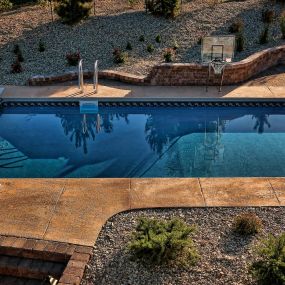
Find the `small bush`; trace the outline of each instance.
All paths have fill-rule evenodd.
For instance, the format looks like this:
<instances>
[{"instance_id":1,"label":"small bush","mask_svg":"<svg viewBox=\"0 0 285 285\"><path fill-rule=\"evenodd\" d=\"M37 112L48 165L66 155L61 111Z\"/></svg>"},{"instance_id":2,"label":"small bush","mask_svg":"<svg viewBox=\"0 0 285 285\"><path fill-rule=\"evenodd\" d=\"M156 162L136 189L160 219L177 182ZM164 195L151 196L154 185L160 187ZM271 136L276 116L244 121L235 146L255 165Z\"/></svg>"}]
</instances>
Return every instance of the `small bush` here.
<instances>
[{"instance_id":1,"label":"small bush","mask_svg":"<svg viewBox=\"0 0 285 285\"><path fill-rule=\"evenodd\" d=\"M11 73L21 73L23 71L20 61L17 59L11 66Z\"/></svg>"},{"instance_id":2,"label":"small bush","mask_svg":"<svg viewBox=\"0 0 285 285\"><path fill-rule=\"evenodd\" d=\"M165 61L166 62L168 63L173 61L173 58L175 53L173 49L169 48L167 49L166 49L163 56Z\"/></svg>"},{"instance_id":3,"label":"small bush","mask_svg":"<svg viewBox=\"0 0 285 285\"><path fill-rule=\"evenodd\" d=\"M17 44L15 44L13 50L13 52L17 55L21 50L20 51L20 46Z\"/></svg>"},{"instance_id":4,"label":"small bush","mask_svg":"<svg viewBox=\"0 0 285 285\"><path fill-rule=\"evenodd\" d=\"M45 51L45 47L44 43L40 40L38 47L38 51L40 52L44 52Z\"/></svg>"},{"instance_id":5,"label":"small bush","mask_svg":"<svg viewBox=\"0 0 285 285\"><path fill-rule=\"evenodd\" d=\"M263 10L262 13L262 19L263 23L265 23L269 24L273 22L274 20L275 14L273 10L265 9L267 10Z\"/></svg>"},{"instance_id":6,"label":"small bush","mask_svg":"<svg viewBox=\"0 0 285 285\"><path fill-rule=\"evenodd\" d=\"M283 16L283 13L280 19L280 27L282 35L282 39L285 39L285 13Z\"/></svg>"},{"instance_id":7,"label":"small bush","mask_svg":"<svg viewBox=\"0 0 285 285\"><path fill-rule=\"evenodd\" d=\"M239 19L237 20L230 25L229 30L230 33L240 33L242 32L244 27L244 23L242 19Z\"/></svg>"},{"instance_id":8,"label":"small bush","mask_svg":"<svg viewBox=\"0 0 285 285\"><path fill-rule=\"evenodd\" d=\"M260 231L262 227L262 223L258 216L257 216L253 213L245 213L237 216L234 220L233 225L232 227L234 232L239 234L242 235L252 235L257 233L260 232Z\"/></svg>"},{"instance_id":9,"label":"small bush","mask_svg":"<svg viewBox=\"0 0 285 285\"><path fill-rule=\"evenodd\" d=\"M11 10L13 7L13 3L12 3L8 0L0 0L0 12Z\"/></svg>"},{"instance_id":10,"label":"small bush","mask_svg":"<svg viewBox=\"0 0 285 285\"><path fill-rule=\"evenodd\" d=\"M189 236L194 232L194 227L188 225L180 219L173 219L169 221L164 221L155 219L141 218L136 228L136 232L133 232L132 238L128 245L128 248L135 258L140 260L145 263L152 264L152 263L157 264L167 263L173 261L185 265L193 265L197 261L198 255L197 251L192 240Z\"/></svg>"},{"instance_id":11,"label":"small bush","mask_svg":"<svg viewBox=\"0 0 285 285\"><path fill-rule=\"evenodd\" d=\"M144 42L145 40L144 34L143 36L142 34L139 38L140 43L141 42Z\"/></svg>"},{"instance_id":12,"label":"small bush","mask_svg":"<svg viewBox=\"0 0 285 285\"><path fill-rule=\"evenodd\" d=\"M253 263L250 268L251 274L258 280L259 284L266 285L285 285L285 233L284 233L277 237L270 235L268 239L264 240L257 249L258 260Z\"/></svg>"},{"instance_id":13,"label":"small bush","mask_svg":"<svg viewBox=\"0 0 285 285\"><path fill-rule=\"evenodd\" d=\"M179 47L179 45L176 40L174 40L173 45L173 50L175 50L176 51Z\"/></svg>"},{"instance_id":14,"label":"small bush","mask_svg":"<svg viewBox=\"0 0 285 285\"><path fill-rule=\"evenodd\" d=\"M127 61L128 55L127 53L121 51L120 49L116 48L113 51L113 59L114 63L119 64L125 63Z\"/></svg>"},{"instance_id":15,"label":"small bush","mask_svg":"<svg viewBox=\"0 0 285 285\"><path fill-rule=\"evenodd\" d=\"M259 43L261 44L265 44L269 42L269 25L265 25L264 28L261 33L259 39Z\"/></svg>"},{"instance_id":16,"label":"small bush","mask_svg":"<svg viewBox=\"0 0 285 285\"><path fill-rule=\"evenodd\" d=\"M161 41L161 36L159 35L157 35L155 39L155 40L157 43L161 43L162 39Z\"/></svg>"},{"instance_id":17,"label":"small bush","mask_svg":"<svg viewBox=\"0 0 285 285\"><path fill-rule=\"evenodd\" d=\"M152 53L154 50L154 46L151 44L150 43L147 47L147 51L150 53Z\"/></svg>"},{"instance_id":18,"label":"small bush","mask_svg":"<svg viewBox=\"0 0 285 285\"><path fill-rule=\"evenodd\" d=\"M78 52L71 52L66 54L66 58L68 65L72 66L76 66L79 62L81 58L80 53Z\"/></svg>"},{"instance_id":19,"label":"small bush","mask_svg":"<svg viewBox=\"0 0 285 285\"><path fill-rule=\"evenodd\" d=\"M126 46L126 50L132 50L133 49L131 43L129 41Z\"/></svg>"},{"instance_id":20,"label":"small bush","mask_svg":"<svg viewBox=\"0 0 285 285\"><path fill-rule=\"evenodd\" d=\"M236 50L237 52L241 52L244 51L245 43L245 38L243 32L241 32L237 34L236 39Z\"/></svg>"},{"instance_id":21,"label":"small bush","mask_svg":"<svg viewBox=\"0 0 285 285\"><path fill-rule=\"evenodd\" d=\"M57 6L55 7L55 11L65 24L69 24L70 25L75 24L79 22L84 19L88 18L89 15L92 7L92 0L58 0L57 2Z\"/></svg>"},{"instance_id":22,"label":"small bush","mask_svg":"<svg viewBox=\"0 0 285 285\"><path fill-rule=\"evenodd\" d=\"M174 18L179 15L180 11L180 8L181 0L146 0L146 9L150 12L155 15L159 15L169 18L169 17Z\"/></svg>"}]
</instances>

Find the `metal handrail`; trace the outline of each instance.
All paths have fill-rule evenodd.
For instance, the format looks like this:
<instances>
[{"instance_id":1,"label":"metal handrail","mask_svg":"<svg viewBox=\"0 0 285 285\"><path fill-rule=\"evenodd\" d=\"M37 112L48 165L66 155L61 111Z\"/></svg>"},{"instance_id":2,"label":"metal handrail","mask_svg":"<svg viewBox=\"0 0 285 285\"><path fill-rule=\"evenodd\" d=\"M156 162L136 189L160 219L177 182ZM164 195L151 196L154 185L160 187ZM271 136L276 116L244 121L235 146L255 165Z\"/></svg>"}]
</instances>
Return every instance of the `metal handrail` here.
<instances>
[{"instance_id":1,"label":"metal handrail","mask_svg":"<svg viewBox=\"0 0 285 285\"><path fill-rule=\"evenodd\" d=\"M93 85L94 93L97 93L98 91L98 60L96 60L94 64L94 70L93 81Z\"/></svg>"},{"instance_id":2,"label":"metal handrail","mask_svg":"<svg viewBox=\"0 0 285 285\"><path fill-rule=\"evenodd\" d=\"M83 71L83 62L82 58L79 62L78 67L78 86L82 94L83 92L84 94L84 86Z\"/></svg>"}]
</instances>

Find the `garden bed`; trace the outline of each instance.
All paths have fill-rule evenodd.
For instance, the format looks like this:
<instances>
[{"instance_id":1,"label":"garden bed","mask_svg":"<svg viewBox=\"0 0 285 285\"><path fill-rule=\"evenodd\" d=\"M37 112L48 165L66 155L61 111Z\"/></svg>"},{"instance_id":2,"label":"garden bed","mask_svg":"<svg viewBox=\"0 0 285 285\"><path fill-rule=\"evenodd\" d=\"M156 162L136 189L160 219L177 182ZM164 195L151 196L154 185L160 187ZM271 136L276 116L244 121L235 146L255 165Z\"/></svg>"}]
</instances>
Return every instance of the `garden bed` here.
<instances>
[{"instance_id":1,"label":"garden bed","mask_svg":"<svg viewBox=\"0 0 285 285\"><path fill-rule=\"evenodd\" d=\"M98 238L82 281L81 285L132 284L140 285L157 284L174 284L178 285L185 284L210 284L214 285L229 284L256 284L248 272L248 267L255 258L254 248L262 238L267 237L269 233L276 235L285 230L285 207L264 208L200 208L141 210L118 214L107 221ZM138 261L132 261L125 249L132 232L136 227L138 218L143 216L167 219L179 217L190 225L195 224L197 228L193 238L200 255L198 263L194 267L184 268L177 266L144 266ZM241 236L233 233L231 228L234 219L239 213L253 212L262 220L263 230L254 237Z\"/></svg>"},{"instance_id":2,"label":"garden bed","mask_svg":"<svg viewBox=\"0 0 285 285\"><path fill-rule=\"evenodd\" d=\"M229 1L213 5L213 1L196 0L184 2L182 14L176 20L170 20L146 14L143 5L143 1L139 1L137 5L131 8L127 5L125 0L110 0L106 1L97 1L96 16L92 16L87 20L72 27L62 24L57 17L52 23L48 7L44 8L40 6L28 6L8 12L1 13L0 22L0 51L1 57L0 84L11 84L22 85L26 83L29 78L35 75L61 74L76 69L67 65L65 57L67 53L79 51L84 61L84 67L92 70L95 58L100 60L100 69L110 69L123 71L138 75L147 75L153 66L163 62L163 54L166 48L172 47L175 41L179 47L173 62L200 62L200 47L198 42L201 37L212 34L228 34L229 26L238 18L242 18L245 24L244 33L246 39L245 50L237 54L235 60L240 60L255 52L266 48L283 44L279 23L277 18L271 26L270 31L271 36L268 44L260 45L258 38L264 26L261 20L262 10L266 7L273 8L278 16L281 12L282 6L278 4L273 6L271 2L263 0ZM22 73L11 74L11 65L15 59L13 48L16 43L20 45L24 59ZM127 41L131 43L133 49L128 52L129 56L126 64L114 64L112 53L114 48L126 49ZM37 50L41 39L46 47L44 53ZM154 49L151 53L147 51L147 44L152 44ZM161 44L154 41L157 35L161 36ZM145 38L144 42L138 41L142 34Z\"/></svg>"}]
</instances>

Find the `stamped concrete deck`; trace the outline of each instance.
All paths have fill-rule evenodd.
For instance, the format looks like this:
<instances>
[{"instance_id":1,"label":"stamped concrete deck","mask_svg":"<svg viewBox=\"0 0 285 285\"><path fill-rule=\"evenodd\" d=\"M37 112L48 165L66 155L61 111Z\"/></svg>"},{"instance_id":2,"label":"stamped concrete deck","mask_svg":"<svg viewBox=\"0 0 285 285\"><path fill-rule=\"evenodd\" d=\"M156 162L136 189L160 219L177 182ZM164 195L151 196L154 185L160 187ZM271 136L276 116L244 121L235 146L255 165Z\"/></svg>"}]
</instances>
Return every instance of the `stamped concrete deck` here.
<instances>
[{"instance_id":1,"label":"stamped concrete deck","mask_svg":"<svg viewBox=\"0 0 285 285\"><path fill-rule=\"evenodd\" d=\"M208 179L184 178L159 178L155 179L0 179L0 234L66 242L90 246L94 245L101 228L108 218L119 212L133 209L146 208L173 207L236 206L285 206L285 178L212 178Z\"/></svg>"},{"instance_id":2,"label":"stamped concrete deck","mask_svg":"<svg viewBox=\"0 0 285 285\"><path fill-rule=\"evenodd\" d=\"M98 94L94 94L92 85L85 85L85 94L81 94L76 86L56 86L36 87L14 86L5 86L5 89L1 97L5 99L14 98L21 98L30 99L34 98L41 99L49 99L64 98L71 99L84 97L82 98L118 99L122 98L127 99L180 99L207 98L211 99L215 98L224 99L231 99L235 98L239 99L248 98L272 99L285 98L285 81L283 86L252 85L234 86L224 86L222 92L218 92L217 87L209 87L209 91L207 93L204 86L183 86L179 87L163 86L138 86L122 84L123 85L115 86L99 85Z\"/></svg>"},{"instance_id":3,"label":"stamped concrete deck","mask_svg":"<svg viewBox=\"0 0 285 285\"><path fill-rule=\"evenodd\" d=\"M200 179L167 178L163 179L0 179L0 234L66 242L92 246L95 242L102 227L108 218L119 212L133 209L165 207L244 206L285 206L285 178L206 178ZM285 86L270 86L265 84L257 85L250 83L243 86L235 86L223 87L223 91L219 93L216 87L210 87L209 92L205 92L205 87L153 87L131 86L123 84L118 86L99 86L99 94L93 94L91 85L86 86L86 92L84 97L139 99L157 98L162 99L188 99L192 98L247 99L253 98L264 99L285 99ZM12 98L33 99L78 98L82 96L76 87L68 86L28 87L6 86L1 97L5 99Z\"/></svg>"}]
</instances>

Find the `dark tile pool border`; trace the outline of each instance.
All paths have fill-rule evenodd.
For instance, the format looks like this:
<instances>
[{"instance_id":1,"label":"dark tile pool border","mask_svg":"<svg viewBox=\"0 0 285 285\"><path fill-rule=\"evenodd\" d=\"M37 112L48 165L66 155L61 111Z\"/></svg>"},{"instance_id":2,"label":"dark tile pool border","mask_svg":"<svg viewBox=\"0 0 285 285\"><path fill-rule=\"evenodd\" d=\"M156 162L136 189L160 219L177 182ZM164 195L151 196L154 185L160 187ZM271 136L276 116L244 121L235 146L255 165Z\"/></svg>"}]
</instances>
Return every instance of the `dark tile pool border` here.
<instances>
[{"instance_id":1,"label":"dark tile pool border","mask_svg":"<svg viewBox=\"0 0 285 285\"><path fill-rule=\"evenodd\" d=\"M229 99L198 99L181 99L177 100L177 98L173 99L131 99L107 99L86 98L74 99L65 98L61 99L3 99L0 103L0 107L70 107L74 107L79 106L79 101L98 101L99 107L285 107L285 99Z\"/></svg>"}]
</instances>

